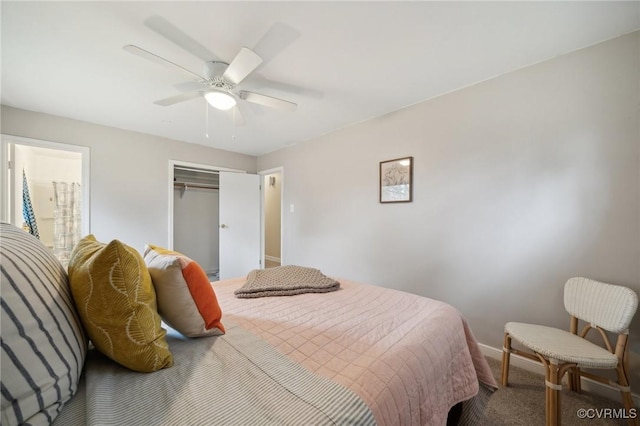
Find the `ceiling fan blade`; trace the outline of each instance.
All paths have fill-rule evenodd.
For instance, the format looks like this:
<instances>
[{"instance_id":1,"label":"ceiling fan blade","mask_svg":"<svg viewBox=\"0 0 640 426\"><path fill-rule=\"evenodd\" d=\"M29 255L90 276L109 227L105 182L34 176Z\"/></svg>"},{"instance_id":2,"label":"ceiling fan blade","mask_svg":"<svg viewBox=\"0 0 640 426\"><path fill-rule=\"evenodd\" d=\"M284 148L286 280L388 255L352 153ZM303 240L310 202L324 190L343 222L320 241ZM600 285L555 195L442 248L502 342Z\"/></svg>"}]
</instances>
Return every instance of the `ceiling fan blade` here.
<instances>
[{"instance_id":1,"label":"ceiling fan blade","mask_svg":"<svg viewBox=\"0 0 640 426\"><path fill-rule=\"evenodd\" d=\"M261 57L251 50L245 47L243 47L230 64L224 73L223 78L235 85L239 84L242 80L258 67L263 61Z\"/></svg>"},{"instance_id":2,"label":"ceiling fan blade","mask_svg":"<svg viewBox=\"0 0 640 426\"><path fill-rule=\"evenodd\" d=\"M219 60L215 54L210 51L204 46L197 41L193 39L174 25L159 15L155 15L146 19L144 22L146 26L169 40L186 51L206 62L214 60Z\"/></svg>"},{"instance_id":3,"label":"ceiling fan blade","mask_svg":"<svg viewBox=\"0 0 640 426\"><path fill-rule=\"evenodd\" d=\"M198 91L192 92L184 93L167 98L162 99L160 100L154 101L154 104L161 106L168 106L202 96L202 92Z\"/></svg>"},{"instance_id":4,"label":"ceiling fan blade","mask_svg":"<svg viewBox=\"0 0 640 426\"><path fill-rule=\"evenodd\" d=\"M312 98L319 99L324 98L324 93L317 90L310 89L295 85L272 80L268 79L261 75L255 74L251 78L252 88L267 88L274 89L280 92L280 91Z\"/></svg>"},{"instance_id":5,"label":"ceiling fan blade","mask_svg":"<svg viewBox=\"0 0 640 426\"><path fill-rule=\"evenodd\" d=\"M287 109L293 111L297 109L297 104L292 102L277 98L265 95L252 92L244 91L240 91L238 95L240 98L249 102L259 104L265 106L274 108Z\"/></svg>"},{"instance_id":6,"label":"ceiling fan blade","mask_svg":"<svg viewBox=\"0 0 640 426\"><path fill-rule=\"evenodd\" d=\"M266 60L262 63L265 64L277 56L280 52L284 51L287 47L300 37L300 32L292 27L281 22L275 22L252 49Z\"/></svg>"},{"instance_id":7,"label":"ceiling fan blade","mask_svg":"<svg viewBox=\"0 0 640 426\"><path fill-rule=\"evenodd\" d=\"M152 53L137 46L133 45L124 45L123 49L133 54L146 59L160 64L168 67L175 70L178 70L186 74L191 78L194 78L202 81L206 80L203 77L185 68L170 61Z\"/></svg>"},{"instance_id":8,"label":"ceiling fan blade","mask_svg":"<svg viewBox=\"0 0 640 426\"><path fill-rule=\"evenodd\" d=\"M203 82L199 81L184 81L186 82L181 82L173 85L173 87L182 93L195 91L202 90L203 88Z\"/></svg>"}]
</instances>

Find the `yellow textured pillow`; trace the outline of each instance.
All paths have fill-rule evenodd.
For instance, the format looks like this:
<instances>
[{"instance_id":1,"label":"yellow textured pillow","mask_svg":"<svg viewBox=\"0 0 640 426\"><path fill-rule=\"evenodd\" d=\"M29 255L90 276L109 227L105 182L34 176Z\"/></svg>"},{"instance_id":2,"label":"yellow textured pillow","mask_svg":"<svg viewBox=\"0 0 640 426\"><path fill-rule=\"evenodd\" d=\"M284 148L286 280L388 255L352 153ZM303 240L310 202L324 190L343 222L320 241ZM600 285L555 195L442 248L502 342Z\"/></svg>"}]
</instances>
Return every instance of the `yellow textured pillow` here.
<instances>
[{"instance_id":1,"label":"yellow textured pillow","mask_svg":"<svg viewBox=\"0 0 640 426\"><path fill-rule=\"evenodd\" d=\"M96 348L113 360L130 369L142 372L153 372L172 365L173 359L165 338L166 332L161 326L161 320L157 311L156 296L149 273L141 256L136 250L115 239L107 244L96 241L92 234L81 240L72 252L69 264L69 277L73 296L85 329Z\"/></svg>"}]
</instances>

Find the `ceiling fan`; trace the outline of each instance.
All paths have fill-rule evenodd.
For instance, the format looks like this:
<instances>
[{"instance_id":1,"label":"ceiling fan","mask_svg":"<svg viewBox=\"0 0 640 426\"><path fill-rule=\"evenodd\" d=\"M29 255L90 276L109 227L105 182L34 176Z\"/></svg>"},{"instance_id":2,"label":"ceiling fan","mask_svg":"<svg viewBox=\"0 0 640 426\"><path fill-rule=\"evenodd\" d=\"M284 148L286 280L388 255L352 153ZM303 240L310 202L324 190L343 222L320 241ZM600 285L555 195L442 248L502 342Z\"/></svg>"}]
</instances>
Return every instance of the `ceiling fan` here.
<instances>
[{"instance_id":1,"label":"ceiling fan","mask_svg":"<svg viewBox=\"0 0 640 426\"><path fill-rule=\"evenodd\" d=\"M203 66L202 75L193 72L181 66L135 45L126 45L122 48L130 53L151 61L156 62L183 73L196 80L202 86L197 90L183 93L167 98L158 100L153 103L162 106L169 106L181 102L200 97L204 97L211 106L220 110L228 110L236 106L238 100L242 100L267 107L285 109L293 111L297 108L297 104L289 101L262 94L244 90L238 90L238 85L264 61L261 57L249 48L243 47L230 63L214 60L205 62Z\"/></svg>"}]
</instances>

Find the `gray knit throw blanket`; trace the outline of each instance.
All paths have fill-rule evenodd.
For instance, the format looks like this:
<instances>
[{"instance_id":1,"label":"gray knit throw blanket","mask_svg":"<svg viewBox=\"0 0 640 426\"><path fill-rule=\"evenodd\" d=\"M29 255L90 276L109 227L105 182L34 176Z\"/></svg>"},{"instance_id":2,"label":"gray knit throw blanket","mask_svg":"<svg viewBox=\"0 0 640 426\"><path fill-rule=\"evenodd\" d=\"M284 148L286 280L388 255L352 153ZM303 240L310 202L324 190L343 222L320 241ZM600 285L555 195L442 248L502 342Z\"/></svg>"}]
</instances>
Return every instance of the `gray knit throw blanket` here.
<instances>
[{"instance_id":1,"label":"gray knit throw blanket","mask_svg":"<svg viewBox=\"0 0 640 426\"><path fill-rule=\"evenodd\" d=\"M269 296L286 296L307 293L323 293L338 290L340 285L337 281L324 275L317 269L292 265L288 265L278 267L251 271L248 275L245 284L233 293L239 298L253 298Z\"/></svg>"}]
</instances>

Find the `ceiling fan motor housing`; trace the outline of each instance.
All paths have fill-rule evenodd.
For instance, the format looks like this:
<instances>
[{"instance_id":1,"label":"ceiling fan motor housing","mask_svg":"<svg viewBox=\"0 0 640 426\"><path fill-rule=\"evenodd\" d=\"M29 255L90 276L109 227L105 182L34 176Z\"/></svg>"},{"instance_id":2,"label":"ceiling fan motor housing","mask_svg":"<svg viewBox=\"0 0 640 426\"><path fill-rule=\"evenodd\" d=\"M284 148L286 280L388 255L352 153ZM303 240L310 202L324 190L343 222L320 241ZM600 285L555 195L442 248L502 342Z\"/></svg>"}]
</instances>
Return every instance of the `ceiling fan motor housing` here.
<instances>
[{"instance_id":1,"label":"ceiling fan motor housing","mask_svg":"<svg viewBox=\"0 0 640 426\"><path fill-rule=\"evenodd\" d=\"M227 68L228 68L229 64L219 61L210 61L204 63L202 72L204 77L207 79L210 86L227 90L231 90L234 86L223 78L223 75Z\"/></svg>"}]
</instances>

